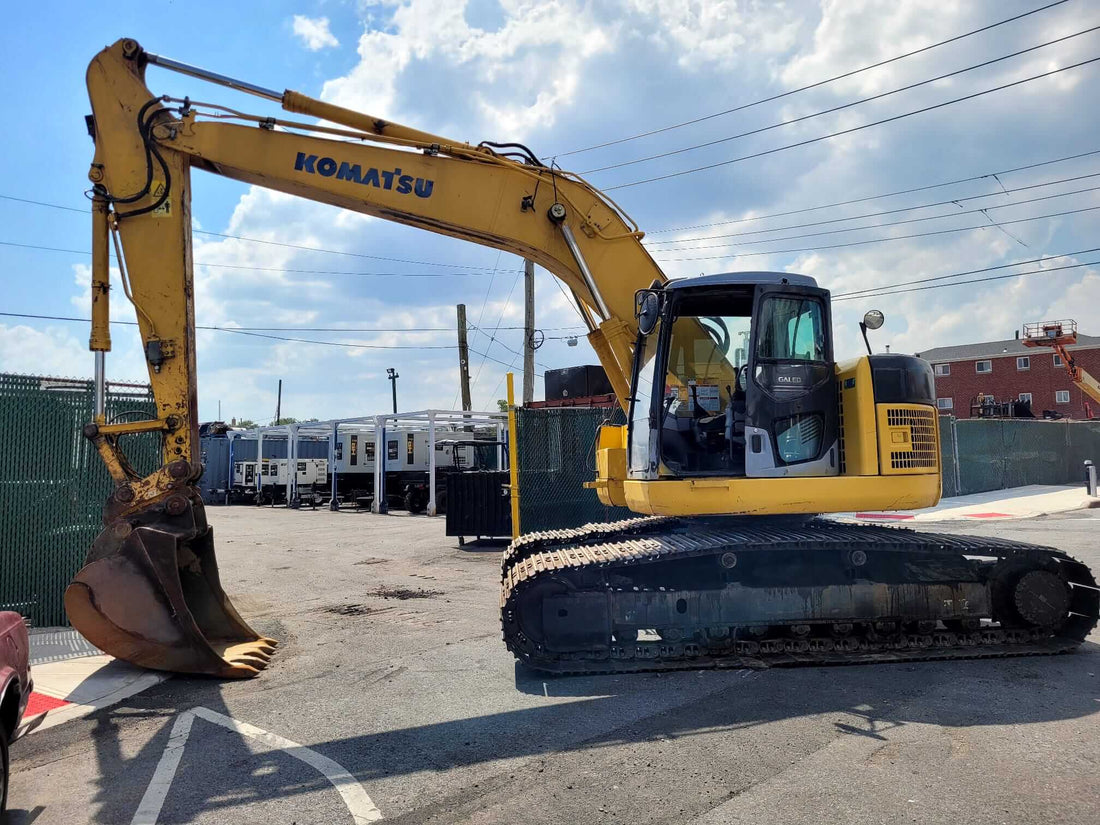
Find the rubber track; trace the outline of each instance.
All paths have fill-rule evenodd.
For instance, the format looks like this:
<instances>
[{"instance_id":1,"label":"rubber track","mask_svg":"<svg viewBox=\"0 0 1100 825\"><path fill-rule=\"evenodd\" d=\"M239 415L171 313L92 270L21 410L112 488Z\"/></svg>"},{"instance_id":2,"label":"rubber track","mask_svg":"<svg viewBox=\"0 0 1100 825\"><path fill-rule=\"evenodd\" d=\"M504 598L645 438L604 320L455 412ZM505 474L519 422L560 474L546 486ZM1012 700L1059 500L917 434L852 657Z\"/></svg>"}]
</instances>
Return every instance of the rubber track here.
<instances>
[{"instance_id":1,"label":"rubber track","mask_svg":"<svg viewBox=\"0 0 1100 825\"><path fill-rule=\"evenodd\" d=\"M607 524L529 534L514 541L502 559L501 616L505 642L518 659L538 669L572 673L597 673L715 667L765 667L779 665L845 664L1054 654L1074 651L1098 623L1100 594L1089 593L1089 616L1073 614L1056 635L1046 631L988 627L969 633L942 632L885 638L868 635L833 644L828 640L769 639L762 642L736 641L717 651L693 642L611 643L603 653L555 654L524 637L515 620L517 602L542 576L567 576L583 569L620 567L727 552L765 552L778 549L811 550L826 546L894 552L942 552L948 554L1023 560L1035 569L1056 562L1064 578L1075 588L1097 589L1096 581L1088 567L1060 550L1007 540L917 532L906 528L846 525L816 520L799 527L755 523L723 524L715 520L644 517Z\"/></svg>"}]
</instances>

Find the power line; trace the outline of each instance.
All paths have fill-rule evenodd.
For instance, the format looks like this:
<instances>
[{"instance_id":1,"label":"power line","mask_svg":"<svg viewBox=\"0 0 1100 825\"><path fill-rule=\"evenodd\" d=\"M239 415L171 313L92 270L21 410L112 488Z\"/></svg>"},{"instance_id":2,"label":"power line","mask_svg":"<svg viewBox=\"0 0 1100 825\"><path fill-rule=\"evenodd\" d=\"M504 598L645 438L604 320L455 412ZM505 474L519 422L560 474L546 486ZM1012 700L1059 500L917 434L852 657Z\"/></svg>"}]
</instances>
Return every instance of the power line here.
<instances>
[{"instance_id":1,"label":"power line","mask_svg":"<svg viewBox=\"0 0 1100 825\"><path fill-rule=\"evenodd\" d=\"M259 338L297 343L358 349L389 350L428 350L457 349L457 345L376 345L347 342L338 342L265 334L233 328L210 326L198 326L195 328L236 334ZM0 312L0 316L90 323L89 319L72 317L39 315L23 313ZM503 365L509 366L507 362L495 358L489 354L471 350L474 354ZM115 324L136 325L137 322L111 321Z\"/></svg>"},{"instance_id":2,"label":"power line","mask_svg":"<svg viewBox=\"0 0 1100 825\"><path fill-rule=\"evenodd\" d=\"M457 269L465 269L489 271L491 267L444 263L428 261L418 261L405 259L371 255L346 251L334 250L287 243L249 237L202 230L193 230L194 234L199 234L227 239L232 239L293 249L384 261L429 266L436 266Z\"/></svg>"},{"instance_id":3,"label":"power line","mask_svg":"<svg viewBox=\"0 0 1100 825\"><path fill-rule=\"evenodd\" d=\"M743 257L766 255L775 255L799 252L824 250L939 235L978 229L986 229L991 228L989 224L981 224L973 226L962 227L859 241L823 246L741 253L730 255L708 256L689 258L667 259L657 259L661 263L674 262L713 260L722 260ZM1097 210L1100 206L1090 207L1000 222L1002 226L1075 214Z\"/></svg>"},{"instance_id":4,"label":"power line","mask_svg":"<svg viewBox=\"0 0 1100 825\"><path fill-rule=\"evenodd\" d=\"M725 143L741 138L759 134L851 108L976 70L1090 33L1100 30L1099 25L1056 39L931 78L913 83L885 92L877 94L792 119L686 147L586 170L579 174L586 175L625 167L682 154Z\"/></svg>"},{"instance_id":5,"label":"power line","mask_svg":"<svg viewBox=\"0 0 1100 825\"><path fill-rule=\"evenodd\" d=\"M862 298L886 296L950 287L995 281L1042 273L1047 273L1090 266L1100 265L1100 261L1092 261L1083 263L1045 269L1038 269L1021 272L955 282L914 287L898 290L877 292L866 295L859 295L848 297L836 297L834 301L856 300Z\"/></svg>"},{"instance_id":6,"label":"power line","mask_svg":"<svg viewBox=\"0 0 1100 825\"><path fill-rule=\"evenodd\" d=\"M1009 208L1052 199L1097 191L1100 187L1087 187L1066 192L1020 200L1015 202L944 214L912 218L895 221L785 236L774 238L740 241L736 244L728 243L656 250L660 252L687 251L714 249L778 242L850 232L892 227L920 222L950 218L974 214L984 214L989 217L987 213L992 210ZM1090 175L1084 177L1094 177L1098 175Z\"/></svg>"},{"instance_id":7,"label":"power line","mask_svg":"<svg viewBox=\"0 0 1100 825\"><path fill-rule=\"evenodd\" d=\"M491 267L412 260L371 255L360 253L301 245L210 231L193 229L192 233L197 234L307 251L384 261L429 266L437 266L455 269L465 269L489 271ZM0 194L0 199L88 215L89 211L68 206L8 195ZM216 264L204 264L211 267Z\"/></svg>"},{"instance_id":8,"label":"power line","mask_svg":"<svg viewBox=\"0 0 1100 825\"><path fill-rule=\"evenodd\" d=\"M804 146L867 129L876 126L897 121L919 114L931 111L1000 91L1100 61L1100 57L1095 57L1023 79L999 85L995 87L868 123L819 136L727 160L688 169L608 187L603 187L604 191L612 191L637 186L726 166L746 160L753 159Z\"/></svg>"},{"instance_id":9,"label":"power line","mask_svg":"<svg viewBox=\"0 0 1100 825\"><path fill-rule=\"evenodd\" d=\"M886 286L868 288L833 294L831 299L836 300L863 297L867 294L878 294L881 290L926 283L977 274L1018 266L1040 263L1061 258L1066 258L1100 251L1100 247L1086 249L1062 254L1050 255L998 265L958 272L947 275L929 277L891 284ZM1080 263L1074 266L1082 266Z\"/></svg>"},{"instance_id":10,"label":"power line","mask_svg":"<svg viewBox=\"0 0 1100 825\"><path fill-rule=\"evenodd\" d=\"M924 186L916 187L825 204L780 212L727 220L647 231L647 236L651 235L690 230L770 219L843 206L934 189L992 178L996 179L1000 176L1100 154L1099 149L1012 168Z\"/></svg>"},{"instance_id":11,"label":"power line","mask_svg":"<svg viewBox=\"0 0 1100 825\"><path fill-rule=\"evenodd\" d=\"M498 319L497 326L502 322L510 304L511 296L519 280L523 273L521 270L514 280L512 285L506 298L506 302ZM475 390L484 367L485 361L483 360L480 365L471 386L471 393ZM486 348L486 354L494 342L497 329L495 328L493 334L489 336L489 342ZM495 361L502 364L505 362L499 361Z\"/></svg>"},{"instance_id":12,"label":"power line","mask_svg":"<svg viewBox=\"0 0 1100 825\"><path fill-rule=\"evenodd\" d=\"M330 276L368 277L431 278L452 277L483 277L485 273L477 272L425 273L359 272L278 267L264 267L195 261L194 266L263 272L271 272L295 274L306 274ZM14 242L0 240L0 245L28 249L83 255L91 255L90 251Z\"/></svg>"},{"instance_id":13,"label":"power line","mask_svg":"<svg viewBox=\"0 0 1100 825\"><path fill-rule=\"evenodd\" d=\"M267 333L252 332L238 329L223 327L215 327L216 331L267 339L291 342L359 349L378 350L450 350L457 349L457 345L386 345L364 344L349 342L336 342L275 335Z\"/></svg>"},{"instance_id":14,"label":"power line","mask_svg":"<svg viewBox=\"0 0 1100 825\"><path fill-rule=\"evenodd\" d=\"M1054 7L1063 4L1067 0L1060 0L1048 4L977 29L853 70L788 91L725 110L693 119L626 137L558 154L559 158L607 147L662 133L716 118L780 99L865 72L975 35Z\"/></svg>"},{"instance_id":15,"label":"power line","mask_svg":"<svg viewBox=\"0 0 1100 825\"><path fill-rule=\"evenodd\" d=\"M994 192L887 210L805 223L752 231L651 242L649 245L683 243L756 235L768 232L775 232L826 225L842 222L883 216L949 205L958 205L964 202L1066 183L1100 176L1099 172L1007 189L1003 187ZM965 213L955 212L933 217L950 217ZM888 223L875 226L888 226L897 224Z\"/></svg>"}]
</instances>

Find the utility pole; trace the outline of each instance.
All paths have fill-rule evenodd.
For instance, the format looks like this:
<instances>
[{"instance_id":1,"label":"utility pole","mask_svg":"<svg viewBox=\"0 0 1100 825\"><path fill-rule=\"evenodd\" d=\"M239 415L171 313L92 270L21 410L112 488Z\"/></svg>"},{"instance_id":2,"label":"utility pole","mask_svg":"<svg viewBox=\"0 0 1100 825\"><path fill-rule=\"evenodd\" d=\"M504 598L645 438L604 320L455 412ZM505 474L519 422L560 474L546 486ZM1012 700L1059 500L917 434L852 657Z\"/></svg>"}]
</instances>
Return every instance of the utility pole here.
<instances>
[{"instance_id":1,"label":"utility pole","mask_svg":"<svg viewBox=\"0 0 1100 825\"><path fill-rule=\"evenodd\" d=\"M278 383L277 402L275 420L275 424L279 424L278 423L281 417L281 401L282 379L279 379Z\"/></svg>"},{"instance_id":2,"label":"utility pole","mask_svg":"<svg viewBox=\"0 0 1100 825\"><path fill-rule=\"evenodd\" d=\"M525 294L524 327L524 355L523 404L528 406L533 400L534 378L534 263L531 259L525 259L524 266Z\"/></svg>"},{"instance_id":3,"label":"utility pole","mask_svg":"<svg viewBox=\"0 0 1100 825\"><path fill-rule=\"evenodd\" d=\"M393 412L395 415L398 411L397 402L397 394L396 383L399 375L394 368L387 368L387 378L391 381L392 391L392 396Z\"/></svg>"},{"instance_id":4,"label":"utility pole","mask_svg":"<svg viewBox=\"0 0 1100 825\"><path fill-rule=\"evenodd\" d=\"M472 410L470 391L469 362L469 355L467 335L466 308L465 304L458 304L457 309L457 319L458 341L462 410L467 411Z\"/></svg>"}]
</instances>

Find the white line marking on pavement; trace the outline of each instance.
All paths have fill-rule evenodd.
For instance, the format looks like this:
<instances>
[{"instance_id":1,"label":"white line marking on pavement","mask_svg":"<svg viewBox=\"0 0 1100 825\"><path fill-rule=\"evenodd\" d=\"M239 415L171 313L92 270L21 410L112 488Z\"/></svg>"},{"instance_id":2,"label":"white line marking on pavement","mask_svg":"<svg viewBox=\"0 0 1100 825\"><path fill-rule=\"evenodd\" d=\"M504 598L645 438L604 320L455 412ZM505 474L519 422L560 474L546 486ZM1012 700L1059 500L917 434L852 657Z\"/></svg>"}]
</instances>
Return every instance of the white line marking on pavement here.
<instances>
[{"instance_id":1,"label":"white line marking on pavement","mask_svg":"<svg viewBox=\"0 0 1100 825\"><path fill-rule=\"evenodd\" d=\"M130 825L155 825L180 761L193 719L198 717L278 749L309 765L325 776L341 796L356 825L375 822L382 818L382 814L355 778L336 762L305 746L203 707L196 707L179 715L173 728L170 738L152 779Z\"/></svg>"},{"instance_id":2,"label":"white line marking on pavement","mask_svg":"<svg viewBox=\"0 0 1100 825\"><path fill-rule=\"evenodd\" d=\"M184 747L188 738L194 717L193 712L187 711L177 717L168 742L147 789L132 820L131 825L155 825L181 759Z\"/></svg>"}]
</instances>

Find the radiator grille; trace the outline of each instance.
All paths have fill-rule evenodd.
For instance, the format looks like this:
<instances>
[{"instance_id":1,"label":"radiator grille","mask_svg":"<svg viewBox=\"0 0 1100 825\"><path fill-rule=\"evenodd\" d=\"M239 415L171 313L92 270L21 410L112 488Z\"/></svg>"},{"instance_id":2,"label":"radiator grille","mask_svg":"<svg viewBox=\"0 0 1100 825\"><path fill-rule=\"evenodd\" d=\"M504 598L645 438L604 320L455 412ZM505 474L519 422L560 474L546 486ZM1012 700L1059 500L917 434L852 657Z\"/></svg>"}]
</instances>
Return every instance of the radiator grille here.
<instances>
[{"instance_id":1,"label":"radiator grille","mask_svg":"<svg viewBox=\"0 0 1100 825\"><path fill-rule=\"evenodd\" d=\"M908 427L910 431L910 444L907 450L890 450L891 468L897 470L925 468L934 470L937 466L938 450L936 441L937 425L935 413L929 409L887 408L887 426L896 427Z\"/></svg>"}]
</instances>

